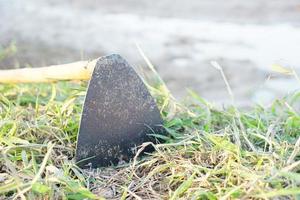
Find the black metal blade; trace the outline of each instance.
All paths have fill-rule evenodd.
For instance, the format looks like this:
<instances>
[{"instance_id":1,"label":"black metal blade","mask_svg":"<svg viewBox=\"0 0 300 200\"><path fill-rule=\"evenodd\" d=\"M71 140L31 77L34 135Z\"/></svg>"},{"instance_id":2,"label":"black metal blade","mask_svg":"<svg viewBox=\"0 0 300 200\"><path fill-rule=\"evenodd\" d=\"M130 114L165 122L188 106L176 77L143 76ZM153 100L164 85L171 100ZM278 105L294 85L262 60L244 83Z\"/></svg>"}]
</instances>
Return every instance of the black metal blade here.
<instances>
[{"instance_id":1,"label":"black metal blade","mask_svg":"<svg viewBox=\"0 0 300 200\"><path fill-rule=\"evenodd\" d=\"M124 161L130 160L135 154L136 147L147 141L154 141L148 134L159 133L164 133L162 126L163 122L156 104L143 82L132 67L120 56L114 54L99 59L96 65L90 82L85 100L78 137L76 155L76 160L79 166L84 167L90 164L94 167L106 166Z\"/></svg>"}]
</instances>

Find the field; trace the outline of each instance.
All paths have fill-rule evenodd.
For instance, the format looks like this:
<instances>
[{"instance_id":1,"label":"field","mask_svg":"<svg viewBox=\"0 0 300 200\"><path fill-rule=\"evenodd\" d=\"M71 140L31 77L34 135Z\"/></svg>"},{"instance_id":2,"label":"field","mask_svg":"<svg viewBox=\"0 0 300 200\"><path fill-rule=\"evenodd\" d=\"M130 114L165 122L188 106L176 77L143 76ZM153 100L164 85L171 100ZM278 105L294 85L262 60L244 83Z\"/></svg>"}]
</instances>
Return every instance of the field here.
<instances>
[{"instance_id":1,"label":"field","mask_svg":"<svg viewBox=\"0 0 300 200\"><path fill-rule=\"evenodd\" d=\"M282 99L274 101L272 105L265 107L258 105L248 110L240 110L235 105L234 98L232 94L232 106L225 108L218 108L191 91L185 101L179 102L173 97L157 74L150 81L149 90L156 99L164 119L168 136L154 135L165 141L160 144L144 144L140 149L148 145L154 145L156 151L146 156L136 158L130 163L115 167L83 170L77 167L74 158L79 120L87 84L86 82L61 82L50 84L36 84L0 85L0 199L161 199L300 199L300 92L295 92ZM224 75L225 83L230 94L230 88Z\"/></svg>"}]
</instances>

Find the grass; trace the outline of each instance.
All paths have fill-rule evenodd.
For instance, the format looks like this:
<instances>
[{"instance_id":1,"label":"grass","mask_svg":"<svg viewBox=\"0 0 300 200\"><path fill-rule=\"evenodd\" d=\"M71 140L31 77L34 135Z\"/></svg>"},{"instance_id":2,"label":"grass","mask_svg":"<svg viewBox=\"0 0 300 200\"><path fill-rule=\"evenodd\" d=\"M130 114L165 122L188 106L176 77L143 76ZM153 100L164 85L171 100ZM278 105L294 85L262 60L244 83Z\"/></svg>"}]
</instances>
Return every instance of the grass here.
<instances>
[{"instance_id":1,"label":"grass","mask_svg":"<svg viewBox=\"0 0 300 200\"><path fill-rule=\"evenodd\" d=\"M103 196L109 198L124 198L132 197L144 199L176 199L180 198L187 199L267 198L283 196L287 198L299 198L300 192L300 158L299 152L300 148L300 120L299 111L300 93L296 93L284 99L275 101L269 108L257 106L250 111L242 112L233 107L220 111L191 91L190 104L182 105L173 100L164 88L151 88L159 103L169 135L165 139L166 143L155 145L156 151L151 155L122 167L83 171L76 166L73 159L80 114L86 87L86 83L64 82L50 85L45 84L7 85L0 85L0 115L1 119L0 130L1 155L0 162L0 192L2 198L53 199L78 199L87 198L96 199Z\"/></svg>"},{"instance_id":2,"label":"grass","mask_svg":"<svg viewBox=\"0 0 300 200\"><path fill-rule=\"evenodd\" d=\"M156 151L150 155L140 158L135 158L131 163L116 167L82 170L77 167L74 161L74 157L79 120L87 82L61 82L53 84L36 84L0 85L0 199L159 199L300 199L300 91L276 101L267 108L258 105L247 111L241 111L234 106L219 110L190 90L189 100L185 103L178 103L169 92L161 80L156 75L157 84L148 87L156 98L168 132L168 136L162 138L165 142L161 144L154 145Z\"/></svg>"}]
</instances>

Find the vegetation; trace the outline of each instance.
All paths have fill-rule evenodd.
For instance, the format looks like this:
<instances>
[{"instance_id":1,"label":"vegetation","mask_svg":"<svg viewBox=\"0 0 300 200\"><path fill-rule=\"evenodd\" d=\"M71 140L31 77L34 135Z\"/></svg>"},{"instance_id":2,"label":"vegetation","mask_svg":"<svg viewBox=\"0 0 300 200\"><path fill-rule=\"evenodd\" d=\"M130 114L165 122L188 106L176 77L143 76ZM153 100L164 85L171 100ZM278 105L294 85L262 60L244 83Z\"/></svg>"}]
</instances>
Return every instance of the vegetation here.
<instances>
[{"instance_id":1,"label":"vegetation","mask_svg":"<svg viewBox=\"0 0 300 200\"><path fill-rule=\"evenodd\" d=\"M160 79L156 77L157 84L148 87L157 100L169 134L165 137L154 135L161 138L166 142L154 146L156 150L150 155L140 158L136 157L132 162L121 166L106 168L82 170L77 168L74 157L79 120L86 88L86 82L61 82L53 84L38 84L0 85L0 199L127 199L236 199L300 199L300 93L296 92L281 100L277 100L267 108L258 105L247 111L241 111L233 106L223 109L218 109L191 91L188 103L179 103L174 99ZM141 149L148 145L154 144L144 144Z\"/></svg>"}]
</instances>

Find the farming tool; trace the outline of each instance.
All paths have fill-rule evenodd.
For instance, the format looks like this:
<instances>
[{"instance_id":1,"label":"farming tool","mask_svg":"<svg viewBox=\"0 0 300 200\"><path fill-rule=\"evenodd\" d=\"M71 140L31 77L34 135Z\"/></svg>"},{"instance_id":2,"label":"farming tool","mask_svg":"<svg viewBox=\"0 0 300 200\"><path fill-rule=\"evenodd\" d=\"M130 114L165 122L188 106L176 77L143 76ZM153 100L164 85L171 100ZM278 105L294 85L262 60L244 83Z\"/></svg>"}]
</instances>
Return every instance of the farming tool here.
<instances>
[{"instance_id":1,"label":"farming tool","mask_svg":"<svg viewBox=\"0 0 300 200\"><path fill-rule=\"evenodd\" d=\"M137 147L141 145L145 142L156 142L150 135L156 133L164 134L163 123L160 113L154 100L142 80L132 67L119 55L113 54L89 62L83 61L69 64L37 68L30 68L7 70L0 70L0 83L48 82L63 80L90 80L88 86L83 108L77 141L76 156L76 160L79 166L84 167L96 167L107 166L113 164L117 164L124 161L128 161L135 155ZM149 147L147 151L152 150Z\"/></svg>"}]
</instances>

